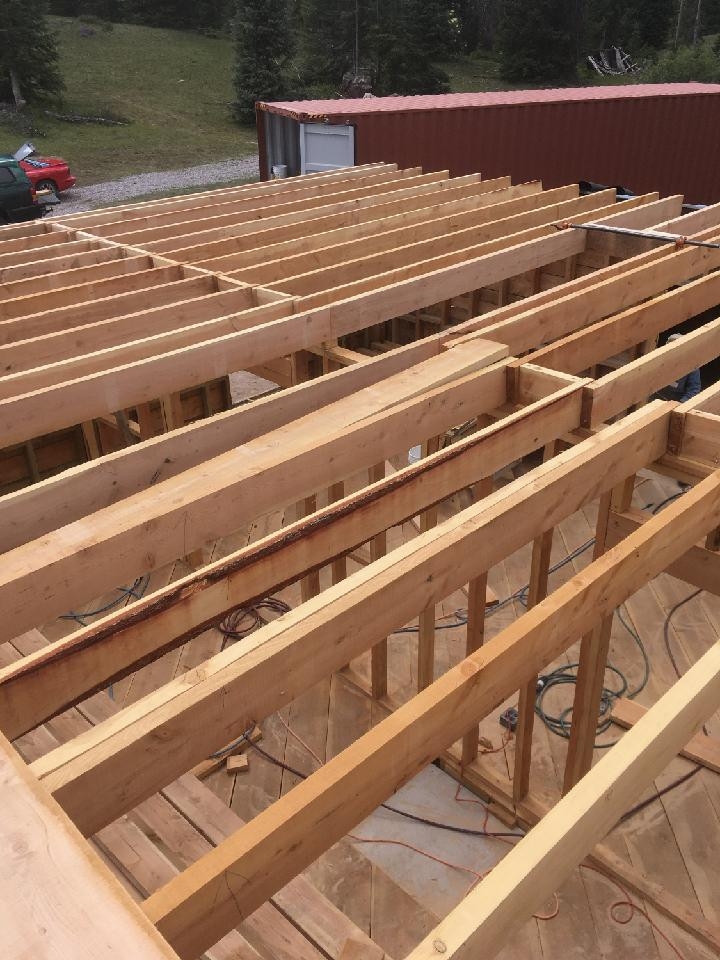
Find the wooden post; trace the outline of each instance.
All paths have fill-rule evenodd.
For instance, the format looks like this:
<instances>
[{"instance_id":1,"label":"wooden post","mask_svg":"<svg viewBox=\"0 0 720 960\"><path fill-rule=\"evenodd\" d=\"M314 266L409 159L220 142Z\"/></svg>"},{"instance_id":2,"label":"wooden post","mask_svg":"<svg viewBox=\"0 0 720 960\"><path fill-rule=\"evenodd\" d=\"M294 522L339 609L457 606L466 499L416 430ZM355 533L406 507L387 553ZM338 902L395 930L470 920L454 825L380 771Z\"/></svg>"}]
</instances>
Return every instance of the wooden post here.
<instances>
[{"instance_id":1,"label":"wooden post","mask_svg":"<svg viewBox=\"0 0 720 960\"><path fill-rule=\"evenodd\" d=\"M160 399L164 430L166 432L176 429L184 425L184 414L181 400L179 392L163 396Z\"/></svg>"},{"instance_id":2,"label":"wooden post","mask_svg":"<svg viewBox=\"0 0 720 960\"><path fill-rule=\"evenodd\" d=\"M124 446L128 447L136 443L138 439L132 432L126 410L115 411L114 415L118 428L123 440Z\"/></svg>"},{"instance_id":3,"label":"wooden post","mask_svg":"<svg viewBox=\"0 0 720 960\"><path fill-rule=\"evenodd\" d=\"M565 771L563 793L567 793L591 768L600 706L614 613L610 613L602 619L594 629L582 637L572 716L572 722ZM630 507L636 476L632 475L612 491L605 494L600 498L593 559L598 559L606 550L608 523L611 507L623 512Z\"/></svg>"},{"instance_id":4,"label":"wooden post","mask_svg":"<svg viewBox=\"0 0 720 960\"><path fill-rule=\"evenodd\" d=\"M41 479L35 451L32 441L26 441L24 444L24 448L29 471L32 482L37 482Z\"/></svg>"},{"instance_id":5,"label":"wooden post","mask_svg":"<svg viewBox=\"0 0 720 960\"><path fill-rule=\"evenodd\" d=\"M89 459L95 459L101 456L101 452L94 419L81 423L81 427L86 448L87 455Z\"/></svg>"},{"instance_id":6,"label":"wooden post","mask_svg":"<svg viewBox=\"0 0 720 960\"><path fill-rule=\"evenodd\" d=\"M518 722L516 730L515 761L513 781L513 799L516 804L526 797L529 791L532 753L532 742L537 692L537 677L533 677L520 691L518 710ZM554 528L550 528L533 541L527 604L529 610L547 596L548 579L554 532ZM558 450L558 442L546 445L543 458L545 462L553 457Z\"/></svg>"},{"instance_id":7,"label":"wooden post","mask_svg":"<svg viewBox=\"0 0 720 960\"><path fill-rule=\"evenodd\" d=\"M347 577L347 565L345 556L341 556L332 561L331 567L332 583L337 584ZM343 498L345 494L345 487L343 481L339 481L328 488L328 502L334 502Z\"/></svg>"},{"instance_id":8,"label":"wooden post","mask_svg":"<svg viewBox=\"0 0 720 960\"><path fill-rule=\"evenodd\" d=\"M373 646L371 650L371 694L374 699L380 699L386 695L388 690L388 643L386 637ZM372 562L387 554L387 533L383 531L375 536L370 543L370 556ZM385 463L375 465L369 469L368 474L369 483L375 483L385 478Z\"/></svg>"},{"instance_id":9,"label":"wooden post","mask_svg":"<svg viewBox=\"0 0 720 960\"><path fill-rule=\"evenodd\" d=\"M419 618L418 649L418 691L423 690L434 681L435 627L435 604L433 603L421 612ZM433 507L420 515L420 532L424 533L436 526L438 515L437 507ZM440 443L440 437L433 437L422 444L422 456L426 457L438 451Z\"/></svg>"},{"instance_id":10,"label":"wooden post","mask_svg":"<svg viewBox=\"0 0 720 960\"><path fill-rule=\"evenodd\" d=\"M707 535L705 542L705 548L716 552L720 550L720 527L716 528Z\"/></svg>"},{"instance_id":11,"label":"wooden post","mask_svg":"<svg viewBox=\"0 0 720 960\"><path fill-rule=\"evenodd\" d=\"M509 279L503 279L498 286L498 299L497 306L500 307L505 305L509 302L510 284Z\"/></svg>"},{"instance_id":12,"label":"wooden post","mask_svg":"<svg viewBox=\"0 0 720 960\"><path fill-rule=\"evenodd\" d=\"M156 435L156 432L154 420L149 403L141 403L136 406L141 441L148 439Z\"/></svg>"},{"instance_id":13,"label":"wooden post","mask_svg":"<svg viewBox=\"0 0 720 960\"><path fill-rule=\"evenodd\" d=\"M518 722L516 730L515 764L513 782L513 797L516 804L526 797L529 791L535 709L537 693L537 677L533 677L520 691L518 710ZM533 541L530 581L527 605L529 609L547 596L548 575L554 532L554 527Z\"/></svg>"},{"instance_id":14,"label":"wooden post","mask_svg":"<svg viewBox=\"0 0 720 960\"><path fill-rule=\"evenodd\" d=\"M301 581L301 601L305 602L320 593L320 579L319 570L314 570L307 574ZM316 495L312 495L297 503L297 515L298 519L305 516L309 516L317 510L317 500Z\"/></svg>"},{"instance_id":15,"label":"wooden post","mask_svg":"<svg viewBox=\"0 0 720 960\"><path fill-rule=\"evenodd\" d=\"M480 648L484 642L488 571L485 571L468 583L468 610L466 641L466 656ZM462 741L462 767L466 766L476 759L478 754L479 725L476 724L464 734ZM493 493L493 478L489 476L480 480L476 486L476 495L479 500Z\"/></svg>"}]
</instances>

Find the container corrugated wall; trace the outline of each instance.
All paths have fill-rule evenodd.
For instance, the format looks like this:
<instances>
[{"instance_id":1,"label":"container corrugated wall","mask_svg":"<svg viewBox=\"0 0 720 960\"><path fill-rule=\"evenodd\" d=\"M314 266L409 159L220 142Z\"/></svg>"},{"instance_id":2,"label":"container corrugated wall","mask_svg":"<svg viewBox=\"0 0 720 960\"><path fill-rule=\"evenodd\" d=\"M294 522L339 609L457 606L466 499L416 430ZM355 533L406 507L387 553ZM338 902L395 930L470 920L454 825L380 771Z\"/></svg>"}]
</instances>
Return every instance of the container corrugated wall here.
<instances>
[{"instance_id":1,"label":"container corrugated wall","mask_svg":"<svg viewBox=\"0 0 720 960\"><path fill-rule=\"evenodd\" d=\"M480 171L485 179L510 174L514 182L541 179L547 188L584 180L628 187L636 193L658 191L663 195L682 193L688 203L720 202L720 93L680 93L668 96L491 105L396 112L373 112L366 107L354 115L349 111L342 117L328 117L329 122L352 123L356 129L356 163L361 164L380 161L395 162L404 167L419 165L428 171L447 169L455 176Z\"/></svg>"}]
</instances>

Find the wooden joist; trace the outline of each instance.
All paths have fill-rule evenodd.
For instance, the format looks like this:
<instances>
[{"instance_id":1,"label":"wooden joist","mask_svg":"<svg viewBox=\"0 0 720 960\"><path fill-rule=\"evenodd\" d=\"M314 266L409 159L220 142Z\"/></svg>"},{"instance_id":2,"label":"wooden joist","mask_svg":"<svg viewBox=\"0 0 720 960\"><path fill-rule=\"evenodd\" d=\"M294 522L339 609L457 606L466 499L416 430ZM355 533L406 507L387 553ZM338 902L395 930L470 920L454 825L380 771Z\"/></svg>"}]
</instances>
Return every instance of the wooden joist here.
<instances>
[{"instance_id":1,"label":"wooden joist","mask_svg":"<svg viewBox=\"0 0 720 960\"><path fill-rule=\"evenodd\" d=\"M75 855L91 833L142 897L147 921L106 886L105 870L70 870L71 910L81 910L83 892L138 956L256 957L272 950L272 918L292 933L293 957L384 954L334 914L300 916L304 904L318 905L306 880L292 880L422 767L449 749L463 761L458 774L482 781L477 755L478 724L507 699L524 690L524 739L515 745L516 783L487 779L514 817L539 819L530 787L534 677L584 635L566 784L573 791L412 956L493 952L551 887L557 886L677 750L707 751L705 739L687 744L692 728L717 705L720 662L715 649L674 688L590 774L597 695L614 608L662 571L717 593L720 519L720 391L709 387L689 405L656 401L626 413L672 379L720 352L719 321L706 322L682 340L654 350L655 336L720 304L717 250L653 245L648 239L557 228L567 221L667 230L712 240L720 236L720 206L681 216L681 198L649 194L616 204L612 191L579 198L577 184L555 188L378 164L95 211L0 231L0 430L36 483L0 499L0 620L6 641L0 673L0 730L29 750L26 769L2 747L19 799L52 814L51 838L70 835ZM393 636L420 615L419 693L246 825L185 773L360 655L369 659L372 695L393 698ZM302 503L298 520L50 644L25 644L17 634L131 579L189 555L271 511ZM305 603L119 710L94 692L157 660L222 617L300 579ZM532 542L530 610L488 642L483 628L487 571ZM548 594L553 529L600 498L599 540L591 565ZM208 396L195 412L181 406L182 391L237 371L261 371L286 389L213 417ZM469 586L466 658L447 671L434 650L436 605ZM33 438L78 423L92 461L44 481ZM654 517L631 510L632 474L642 469L670 472L697 485ZM674 899L670 914L710 944L717 933ZM148 839L170 840L173 817L183 820L172 864ZM390 530L419 517L422 532L398 547ZM245 918L269 932L264 946L232 928ZM88 938L72 955L97 954L92 918L79 918ZM631 361L598 378L595 365L624 350ZM519 458L545 448L545 462L529 472ZM429 455L407 466L409 448L423 442ZM0 867L7 910L18 894ZM37 890L57 879L37 861ZM512 464L521 476L504 486L498 475ZM448 497L470 505L447 519Z\"/></svg>"}]
</instances>

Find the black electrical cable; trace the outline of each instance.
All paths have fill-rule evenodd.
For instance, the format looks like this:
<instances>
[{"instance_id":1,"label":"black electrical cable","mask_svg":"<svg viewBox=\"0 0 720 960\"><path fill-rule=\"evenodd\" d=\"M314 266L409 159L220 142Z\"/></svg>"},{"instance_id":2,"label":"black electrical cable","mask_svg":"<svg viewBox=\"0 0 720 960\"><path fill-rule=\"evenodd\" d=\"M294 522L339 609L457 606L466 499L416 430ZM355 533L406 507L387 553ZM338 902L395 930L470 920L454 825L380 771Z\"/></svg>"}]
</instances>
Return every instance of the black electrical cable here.
<instances>
[{"instance_id":1,"label":"black electrical cable","mask_svg":"<svg viewBox=\"0 0 720 960\"><path fill-rule=\"evenodd\" d=\"M673 606L666 617L663 628L663 638L666 651L678 678L682 676L671 646L670 639L670 632L671 620L675 613L683 606L703 592L702 589L697 589Z\"/></svg>"},{"instance_id":2,"label":"black electrical cable","mask_svg":"<svg viewBox=\"0 0 720 960\"><path fill-rule=\"evenodd\" d=\"M699 764L688 772L647 799L639 803L624 814L620 819L620 823L625 822L635 815L658 801L664 796L683 784L699 773L703 766Z\"/></svg>"},{"instance_id":3,"label":"black electrical cable","mask_svg":"<svg viewBox=\"0 0 720 960\"><path fill-rule=\"evenodd\" d=\"M284 614L290 611L290 605L275 596L268 596L251 605L238 607L227 613L217 626L223 637L222 650L229 639L235 641L244 639L257 628L267 625L269 619L264 615L264 611L270 611L278 615Z\"/></svg>"},{"instance_id":4,"label":"black electrical cable","mask_svg":"<svg viewBox=\"0 0 720 960\"><path fill-rule=\"evenodd\" d=\"M663 507L677 499L685 493L685 489L682 489L674 494L666 498L656 505L652 507L651 514L656 515Z\"/></svg>"},{"instance_id":5,"label":"black electrical cable","mask_svg":"<svg viewBox=\"0 0 720 960\"><path fill-rule=\"evenodd\" d=\"M650 661L645 647L641 638L631 625L623 617L622 608L618 608L617 613L620 621L636 643L643 661L643 675L637 686L631 690L626 675L609 662L605 668L620 678L620 686L616 688L603 687L600 703L600 711L597 728L597 735L605 733L612 724L611 710L615 700L624 696L633 699L646 687L650 676ZM556 716L548 713L544 706L545 697L550 690L558 686L576 683L579 664L575 662L563 666L540 678L541 685L538 691L535 708L536 713L553 733L565 739L569 739L571 727L569 718L573 707L568 707ZM606 749L618 742L613 741L595 743L595 749Z\"/></svg>"},{"instance_id":6,"label":"black electrical cable","mask_svg":"<svg viewBox=\"0 0 720 960\"><path fill-rule=\"evenodd\" d=\"M438 829L469 836L496 838L510 838L521 839L525 834L514 832L497 832L473 829L436 821L416 815L386 803L381 803L380 807L415 822ZM250 731L246 731L235 743L226 748L218 755L211 755L214 759L235 748L242 740L246 740L250 747L274 765L288 772L302 780L306 780L308 776L270 754L251 740L249 735Z\"/></svg>"},{"instance_id":7,"label":"black electrical cable","mask_svg":"<svg viewBox=\"0 0 720 960\"><path fill-rule=\"evenodd\" d=\"M151 576L147 574L136 579L130 587L121 586L116 588L120 595L106 604L93 610L82 612L71 611L60 616L59 619L66 620L72 620L84 627L88 625L87 621L116 608L126 600L131 598L136 600L141 599L147 589Z\"/></svg>"},{"instance_id":8,"label":"black electrical cable","mask_svg":"<svg viewBox=\"0 0 720 960\"><path fill-rule=\"evenodd\" d=\"M415 822L437 829L468 836L492 838L504 838L523 839L524 833L477 830L445 823L416 815L387 803L381 803L382 808ZM304 781L309 777L305 774L275 757L250 739L250 729L232 744L211 755L212 760L230 753L244 740L255 751L269 762ZM630 809L620 819L620 824L625 822L689 780L700 771L699 765L649 798Z\"/></svg>"}]
</instances>

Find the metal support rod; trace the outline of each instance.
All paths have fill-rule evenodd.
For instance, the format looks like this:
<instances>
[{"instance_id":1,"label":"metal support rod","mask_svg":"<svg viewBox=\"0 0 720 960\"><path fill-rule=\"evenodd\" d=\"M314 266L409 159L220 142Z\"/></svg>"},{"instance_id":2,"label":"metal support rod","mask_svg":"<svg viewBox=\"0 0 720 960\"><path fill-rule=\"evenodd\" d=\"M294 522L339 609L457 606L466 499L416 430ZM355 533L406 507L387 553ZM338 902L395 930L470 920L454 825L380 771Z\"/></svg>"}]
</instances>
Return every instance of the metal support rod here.
<instances>
[{"instance_id":1,"label":"metal support rod","mask_svg":"<svg viewBox=\"0 0 720 960\"><path fill-rule=\"evenodd\" d=\"M555 225L557 229L578 229L624 235L654 240L665 243L672 243L679 247L687 245L720 249L720 243L716 243L694 240L681 235L649 230L640 230L628 228L614 227L606 225L593 223L579 224L564 222Z\"/></svg>"}]
</instances>

